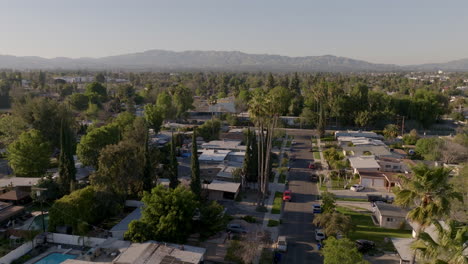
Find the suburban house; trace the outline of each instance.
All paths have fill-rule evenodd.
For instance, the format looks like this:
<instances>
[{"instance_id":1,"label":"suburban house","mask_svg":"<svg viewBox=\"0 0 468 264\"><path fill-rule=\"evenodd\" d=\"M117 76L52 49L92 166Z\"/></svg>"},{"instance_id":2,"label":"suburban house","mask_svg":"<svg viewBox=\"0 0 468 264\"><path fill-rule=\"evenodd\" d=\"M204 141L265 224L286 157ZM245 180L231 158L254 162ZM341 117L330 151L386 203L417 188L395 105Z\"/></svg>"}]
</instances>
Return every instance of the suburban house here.
<instances>
[{"instance_id":1,"label":"suburban house","mask_svg":"<svg viewBox=\"0 0 468 264\"><path fill-rule=\"evenodd\" d=\"M0 195L0 201L5 202L12 203L16 205L25 204L31 201L31 199L30 192L27 192L16 188Z\"/></svg>"},{"instance_id":2,"label":"suburban house","mask_svg":"<svg viewBox=\"0 0 468 264\"><path fill-rule=\"evenodd\" d=\"M391 172L404 172L403 169L403 165L400 159L398 159L390 157L379 157L378 156L377 161L380 166L380 170L382 171Z\"/></svg>"},{"instance_id":3,"label":"suburban house","mask_svg":"<svg viewBox=\"0 0 468 264\"><path fill-rule=\"evenodd\" d=\"M386 188L388 192L392 190L390 189L395 186L400 186L400 180L398 177L401 173L390 172L374 171L359 171L358 173L360 177L360 184L366 187Z\"/></svg>"},{"instance_id":4,"label":"suburban house","mask_svg":"<svg viewBox=\"0 0 468 264\"><path fill-rule=\"evenodd\" d=\"M404 210L397 206L390 204L382 202L375 202L373 209L373 215L379 224L380 227L385 228L397 229L401 228L405 228L409 227L406 220L407 211Z\"/></svg>"},{"instance_id":5,"label":"suburban house","mask_svg":"<svg viewBox=\"0 0 468 264\"><path fill-rule=\"evenodd\" d=\"M352 156L373 155L379 157L389 157L400 158L402 157L398 154L390 150L387 146L383 145L361 145L351 146L346 145L342 146L344 154L348 156Z\"/></svg>"},{"instance_id":6,"label":"suburban house","mask_svg":"<svg viewBox=\"0 0 468 264\"><path fill-rule=\"evenodd\" d=\"M375 139L381 139L385 138L381 135L378 135L377 133L369 131L355 131L350 130L346 131L336 131L334 134L335 138L342 137L359 137Z\"/></svg>"},{"instance_id":7,"label":"suburban house","mask_svg":"<svg viewBox=\"0 0 468 264\"><path fill-rule=\"evenodd\" d=\"M242 141L240 140L214 140L209 142L201 144L201 148L203 149L210 150L222 150L239 151L243 151L247 150L245 145L241 145Z\"/></svg>"},{"instance_id":8,"label":"suburban house","mask_svg":"<svg viewBox=\"0 0 468 264\"><path fill-rule=\"evenodd\" d=\"M237 196L239 193L240 187L240 183L223 181L217 180L213 180L211 183L207 184L203 184L202 187L207 189L208 191L208 199L213 200L234 200Z\"/></svg>"},{"instance_id":9,"label":"suburban house","mask_svg":"<svg viewBox=\"0 0 468 264\"><path fill-rule=\"evenodd\" d=\"M139 220L141 217L141 207L138 207L131 212L131 213L121 220L121 221L111 228L110 232L111 232L113 238L122 239L124 239L124 236L126 232L127 232L129 228L129 224L134 220Z\"/></svg>"},{"instance_id":10,"label":"suburban house","mask_svg":"<svg viewBox=\"0 0 468 264\"><path fill-rule=\"evenodd\" d=\"M355 174L360 172L369 171L377 171L380 169L380 165L376 162L375 156L358 156L354 157L349 157L348 159L353 170Z\"/></svg>"},{"instance_id":11,"label":"suburban house","mask_svg":"<svg viewBox=\"0 0 468 264\"><path fill-rule=\"evenodd\" d=\"M24 212L24 207L22 206L16 206L11 203L4 202L0 202L0 223L5 223L14 218L20 215Z\"/></svg>"}]
</instances>

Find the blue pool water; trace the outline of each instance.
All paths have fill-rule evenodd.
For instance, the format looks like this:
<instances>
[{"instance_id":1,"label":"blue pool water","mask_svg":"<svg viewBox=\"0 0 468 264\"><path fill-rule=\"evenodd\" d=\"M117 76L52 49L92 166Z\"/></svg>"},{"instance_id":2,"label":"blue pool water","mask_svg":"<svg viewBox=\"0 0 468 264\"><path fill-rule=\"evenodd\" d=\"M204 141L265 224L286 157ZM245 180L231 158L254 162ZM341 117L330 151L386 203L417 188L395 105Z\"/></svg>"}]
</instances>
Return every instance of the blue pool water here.
<instances>
[{"instance_id":1,"label":"blue pool water","mask_svg":"<svg viewBox=\"0 0 468 264\"><path fill-rule=\"evenodd\" d=\"M68 259L74 259L78 256L74 255L57 253L52 253L48 255L35 263L36 264L59 264L63 262Z\"/></svg>"}]
</instances>

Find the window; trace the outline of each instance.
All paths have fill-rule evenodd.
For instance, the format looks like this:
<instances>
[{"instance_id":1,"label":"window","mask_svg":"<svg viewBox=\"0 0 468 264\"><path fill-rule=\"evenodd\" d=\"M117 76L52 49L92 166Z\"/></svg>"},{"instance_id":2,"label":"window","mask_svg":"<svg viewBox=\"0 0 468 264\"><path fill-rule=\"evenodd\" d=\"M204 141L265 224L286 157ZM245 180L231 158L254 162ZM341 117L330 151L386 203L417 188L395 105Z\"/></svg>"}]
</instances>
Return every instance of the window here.
<instances>
[{"instance_id":1,"label":"window","mask_svg":"<svg viewBox=\"0 0 468 264\"><path fill-rule=\"evenodd\" d=\"M393 169L399 169L399 167L397 166L393 166Z\"/></svg>"},{"instance_id":2,"label":"window","mask_svg":"<svg viewBox=\"0 0 468 264\"><path fill-rule=\"evenodd\" d=\"M385 165L386 168L391 168L391 165Z\"/></svg>"},{"instance_id":3,"label":"window","mask_svg":"<svg viewBox=\"0 0 468 264\"><path fill-rule=\"evenodd\" d=\"M392 218L387 218L387 222L393 222L395 220Z\"/></svg>"}]
</instances>

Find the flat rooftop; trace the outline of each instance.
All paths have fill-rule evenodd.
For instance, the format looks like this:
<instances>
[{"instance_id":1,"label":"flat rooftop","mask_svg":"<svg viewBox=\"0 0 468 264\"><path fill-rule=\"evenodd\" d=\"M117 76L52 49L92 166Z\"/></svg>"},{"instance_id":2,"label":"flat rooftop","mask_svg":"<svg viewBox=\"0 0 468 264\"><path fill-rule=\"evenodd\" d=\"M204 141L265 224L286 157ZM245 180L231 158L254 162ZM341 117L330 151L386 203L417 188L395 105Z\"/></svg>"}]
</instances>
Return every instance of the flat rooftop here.
<instances>
[{"instance_id":1,"label":"flat rooftop","mask_svg":"<svg viewBox=\"0 0 468 264\"><path fill-rule=\"evenodd\" d=\"M360 156L356 157L349 157L350 164L353 168L357 169L362 168L376 168L376 169L380 168L380 166L377 162L374 156Z\"/></svg>"},{"instance_id":2,"label":"flat rooftop","mask_svg":"<svg viewBox=\"0 0 468 264\"><path fill-rule=\"evenodd\" d=\"M206 150L202 150L202 154L199 157L199 161L212 161L221 162L225 160L228 155L231 151L230 150L214 149L204 149Z\"/></svg>"}]
</instances>

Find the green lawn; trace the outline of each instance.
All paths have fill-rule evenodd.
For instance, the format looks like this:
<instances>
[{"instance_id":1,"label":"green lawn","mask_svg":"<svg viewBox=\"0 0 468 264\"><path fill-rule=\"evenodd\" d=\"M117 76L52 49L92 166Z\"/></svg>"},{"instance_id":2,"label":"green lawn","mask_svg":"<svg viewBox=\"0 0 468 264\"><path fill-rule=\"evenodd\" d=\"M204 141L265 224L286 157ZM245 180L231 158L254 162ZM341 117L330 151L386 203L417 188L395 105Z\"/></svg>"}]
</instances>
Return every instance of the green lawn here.
<instances>
[{"instance_id":1,"label":"green lawn","mask_svg":"<svg viewBox=\"0 0 468 264\"><path fill-rule=\"evenodd\" d=\"M282 193L280 192L276 192L273 204L271 211L272 214L280 214L282 203Z\"/></svg>"},{"instance_id":2,"label":"green lawn","mask_svg":"<svg viewBox=\"0 0 468 264\"><path fill-rule=\"evenodd\" d=\"M319 152L314 151L313 154L314 159L316 160L320 160L321 159L320 154Z\"/></svg>"},{"instance_id":3,"label":"green lawn","mask_svg":"<svg viewBox=\"0 0 468 264\"><path fill-rule=\"evenodd\" d=\"M319 187L320 191L324 191L324 192L328 190L325 184L323 184L323 185Z\"/></svg>"},{"instance_id":4,"label":"green lawn","mask_svg":"<svg viewBox=\"0 0 468 264\"><path fill-rule=\"evenodd\" d=\"M339 201L347 201L362 202L368 202L368 200L363 198L358 198L342 197L336 197L336 200Z\"/></svg>"},{"instance_id":5,"label":"green lawn","mask_svg":"<svg viewBox=\"0 0 468 264\"><path fill-rule=\"evenodd\" d=\"M377 247L383 250L388 251L393 251L395 250L391 241L385 243L385 238L397 237L400 238L411 238L411 230L388 229L379 227L374 224L371 218L371 213L367 211L365 212L356 212L348 208L339 206L335 209L340 212L350 216L354 225L356 226L355 230L349 234L349 238L353 240L360 239L365 239L370 240L375 242Z\"/></svg>"},{"instance_id":6,"label":"green lawn","mask_svg":"<svg viewBox=\"0 0 468 264\"><path fill-rule=\"evenodd\" d=\"M278 183L283 183L283 185L286 181L286 175L283 173L282 172L279 176Z\"/></svg>"}]
</instances>

